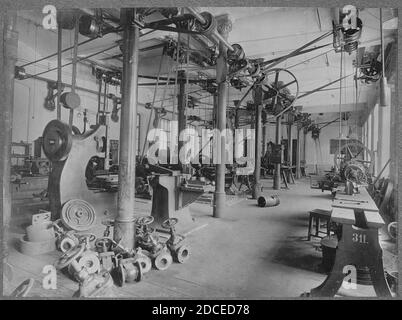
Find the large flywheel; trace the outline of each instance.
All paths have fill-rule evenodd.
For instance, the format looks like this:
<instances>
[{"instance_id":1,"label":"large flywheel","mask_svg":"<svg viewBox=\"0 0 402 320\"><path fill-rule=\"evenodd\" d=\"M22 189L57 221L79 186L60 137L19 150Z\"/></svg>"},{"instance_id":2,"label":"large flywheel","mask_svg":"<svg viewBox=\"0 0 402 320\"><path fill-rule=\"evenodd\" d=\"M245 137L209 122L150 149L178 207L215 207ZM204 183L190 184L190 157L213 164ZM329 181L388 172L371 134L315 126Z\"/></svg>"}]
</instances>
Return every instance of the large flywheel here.
<instances>
[{"instance_id":1,"label":"large flywheel","mask_svg":"<svg viewBox=\"0 0 402 320\"><path fill-rule=\"evenodd\" d=\"M73 134L71 129L68 124L58 120L51 120L46 126L43 133L43 149L46 156L49 160L54 161L62 161L66 159L71 149L72 145Z\"/></svg>"},{"instance_id":2,"label":"large flywheel","mask_svg":"<svg viewBox=\"0 0 402 320\"><path fill-rule=\"evenodd\" d=\"M340 148L337 152L334 157L334 165L338 172L340 172L346 180L355 181L353 182L365 184L368 182L368 178L373 172L375 158L374 153L363 144L359 141L349 141L342 144Z\"/></svg>"},{"instance_id":3,"label":"large flywheel","mask_svg":"<svg viewBox=\"0 0 402 320\"><path fill-rule=\"evenodd\" d=\"M275 68L268 71L264 74L264 77L261 81L262 89L264 93L263 98L264 104L268 106L267 112L273 114L277 114L285 108L289 108L293 106L299 94L299 85L297 80L294 74L288 70L279 68Z\"/></svg>"}]
</instances>

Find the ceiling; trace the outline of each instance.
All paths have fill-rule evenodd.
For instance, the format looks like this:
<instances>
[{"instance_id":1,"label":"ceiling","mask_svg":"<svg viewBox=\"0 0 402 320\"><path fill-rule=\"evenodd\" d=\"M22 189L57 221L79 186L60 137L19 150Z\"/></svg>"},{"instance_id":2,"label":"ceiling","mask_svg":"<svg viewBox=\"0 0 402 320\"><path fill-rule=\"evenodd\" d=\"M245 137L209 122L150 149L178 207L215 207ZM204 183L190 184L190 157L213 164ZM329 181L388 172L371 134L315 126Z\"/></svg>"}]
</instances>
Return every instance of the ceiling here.
<instances>
[{"instance_id":1,"label":"ceiling","mask_svg":"<svg viewBox=\"0 0 402 320\"><path fill-rule=\"evenodd\" d=\"M232 29L229 34L228 40L231 44L237 43L242 46L248 58L262 58L268 60L285 55L332 29L333 11L329 8L288 8L250 7L208 7L196 9L200 12L209 11L215 15L228 14L232 22ZM343 55L343 67L341 72L341 54L334 51L331 45L306 54L291 58L278 65L291 71L298 79L300 94L307 92L337 79L342 75L351 75L341 83L343 90L339 90L339 82L321 91L297 100L296 105L303 106L303 112L317 113L335 112L339 111L339 103L342 102L342 111L356 111L360 108L364 108L368 92L373 89L374 84L364 84L358 81L357 96L353 77L354 71L353 62L356 58L356 53ZM379 9L373 8L360 8L359 16L363 23L363 28L359 46L368 48L380 45L380 30ZM162 48L141 52L139 73L143 75L157 76L159 67ZM114 34L110 34L79 48L79 55L84 56L109 46L118 40L121 36ZM397 31L397 18L395 18L395 10L385 8L383 12L386 44L395 40ZM167 38L177 39L177 33L162 31L156 31L141 38L140 48L146 48L162 42ZM114 68L121 68L121 58L115 59L109 58L122 52L116 48L90 59L90 61ZM174 86L160 86L156 94L156 101L170 96L171 100L164 102L164 106L172 110L173 96L175 92ZM207 92L197 91L195 97L206 103L198 110L194 110L189 113L202 115L206 112L204 108L212 108L212 99ZM160 76L174 76L176 65L170 58L165 58L162 64ZM242 97L247 88L240 91L230 87L229 94L229 105L232 101ZM332 43L332 35L312 45L313 47ZM149 93L145 95L150 100L154 93L154 87L140 87ZM191 66L190 77L197 77L200 67ZM192 92L200 89L197 85L189 85L187 91ZM118 17L119 11L111 8L110 13ZM188 39L186 35L181 35L181 41L185 43ZM202 70L213 77L214 70ZM148 80L140 80L140 82L151 82ZM190 66L178 66L185 69ZM81 41L86 39L82 37Z\"/></svg>"}]
</instances>

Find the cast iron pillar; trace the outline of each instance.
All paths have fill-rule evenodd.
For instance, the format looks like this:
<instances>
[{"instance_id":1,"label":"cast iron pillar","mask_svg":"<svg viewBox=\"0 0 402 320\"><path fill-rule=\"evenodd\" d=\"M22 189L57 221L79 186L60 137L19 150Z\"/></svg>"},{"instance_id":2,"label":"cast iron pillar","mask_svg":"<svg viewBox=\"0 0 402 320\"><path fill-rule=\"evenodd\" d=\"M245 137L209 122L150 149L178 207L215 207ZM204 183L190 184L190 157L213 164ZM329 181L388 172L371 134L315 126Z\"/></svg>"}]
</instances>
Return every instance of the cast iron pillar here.
<instances>
[{"instance_id":1,"label":"cast iron pillar","mask_svg":"<svg viewBox=\"0 0 402 320\"><path fill-rule=\"evenodd\" d=\"M2 84L2 97L0 107L0 148L1 152L0 159L0 185L1 191L0 202L0 217L2 224L1 235L2 239L1 256L3 273L2 271L0 278L3 284L3 274L6 275L6 263L8 248L7 243L11 217L11 190L10 186L11 166L11 154L12 128L14 97L14 83L15 63L17 58L18 36L16 29L16 12L4 11L0 16L2 28L2 45L3 43L1 70Z\"/></svg>"},{"instance_id":2,"label":"cast iron pillar","mask_svg":"<svg viewBox=\"0 0 402 320\"><path fill-rule=\"evenodd\" d=\"M218 99L217 122L217 129L221 134L226 128L226 111L228 87L227 78L228 69L227 60L227 50L224 44L220 41L219 46L219 54L216 66L216 79L218 86ZM225 189L225 171L226 167L225 162L226 162L225 143L221 143L220 163L216 164L215 187L213 212L213 216L217 218L222 217L225 205L226 198ZM228 34L231 30L232 26L231 22L226 16L218 26L218 31L226 41L228 37Z\"/></svg>"},{"instance_id":3,"label":"cast iron pillar","mask_svg":"<svg viewBox=\"0 0 402 320\"><path fill-rule=\"evenodd\" d=\"M186 76L185 71L181 70L178 73L178 83L179 87L178 98L178 149L180 153L180 151L183 145L183 143L180 139L180 134L186 127L186 113L185 115L187 103L185 91L186 87ZM180 166L182 171L184 171L185 167L180 161Z\"/></svg>"},{"instance_id":4,"label":"cast iron pillar","mask_svg":"<svg viewBox=\"0 0 402 320\"><path fill-rule=\"evenodd\" d=\"M60 101L62 85L62 34L62 28L58 28L57 49L57 120L61 120L61 105Z\"/></svg>"},{"instance_id":5,"label":"cast iron pillar","mask_svg":"<svg viewBox=\"0 0 402 320\"><path fill-rule=\"evenodd\" d=\"M254 100L256 112L255 117L255 152L254 178L253 193L252 195L255 200L261 195L261 184L260 180L261 164L261 152L262 146L261 142L262 138L262 120L261 122L262 114L262 90L261 86L257 86L254 90L255 90Z\"/></svg>"},{"instance_id":6,"label":"cast iron pillar","mask_svg":"<svg viewBox=\"0 0 402 320\"><path fill-rule=\"evenodd\" d=\"M293 153L292 134L292 117L289 113L288 116L288 148L287 157L288 165L291 166L292 166L293 160Z\"/></svg>"},{"instance_id":7,"label":"cast iron pillar","mask_svg":"<svg viewBox=\"0 0 402 320\"><path fill-rule=\"evenodd\" d=\"M297 146L296 165L296 179L300 179L301 177L301 145L300 141L301 135L301 125L298 125L297 128Z\"/></svg>"},{"instance_id":8,"label":"cast iron pillar","mask_svg":"<svg viewBox=\"0 0 402 320\"><path fill-rule=\"evenodd\" d=\"M306 167L306 146L307 136L307 132L303 127L303 158L304 164Z\"/></svg>"},{"instance_id":9,"label":"cast iron pillar","mask_svg":"<svg viewBox=\"0 0 402 320\"><path fill-rule=\"evenodd\" d=\"M281 181L281 176L280 172L281 168L281 163L276 163L275 166L274 178L273 185L273 189L278 190L280 189ZM281 143L281 116L278 116L276 119L276 132L275 141L276 145L280 145Z\"/></svg>"},{"instance_id":10,"label":"cast iron pillar","mask_svg":"<svg viewBox=\"0 0 402 320\"><path fill-rule=\"evenodd\" d=\"M264 111L262 114L262 156L264 156L267 150L266 147L266 134L267 136L266 126L267 122L266 117L266 115Z\"/></svg>"},{"instance_id":11,"label":"cast iron pillar","mask_svg":"<svg viewBox=\"0 0 402 320\"><path fill-rule=\"evenodd\" d=\"M122 101L120 127L119 166L119 180L118 203L117 215L115 220L114 235L114 240L121 243L121 245L128 249L133 249L135 245L135 216L134 212L135 182L136 152L136 146L137 136L136 129L137 111L138 75L139 29L133 22L135 15L135 9L129 8L124 8L120 12L121 23L124 29L123 40L123 62L122 85Z\"/></svg>"}]
</instances>

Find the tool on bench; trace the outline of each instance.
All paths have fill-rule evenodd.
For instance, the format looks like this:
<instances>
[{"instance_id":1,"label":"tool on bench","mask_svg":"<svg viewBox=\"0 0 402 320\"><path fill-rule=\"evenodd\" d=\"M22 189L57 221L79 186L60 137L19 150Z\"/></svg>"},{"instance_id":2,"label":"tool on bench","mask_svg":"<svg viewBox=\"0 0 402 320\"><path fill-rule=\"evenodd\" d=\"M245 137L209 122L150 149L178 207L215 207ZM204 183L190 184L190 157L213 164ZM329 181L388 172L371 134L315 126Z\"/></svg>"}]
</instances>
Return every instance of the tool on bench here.
<instances>
[{"instance_id":1,"label":"tool on bench","mask_svg":"<svg viewBox=\"0 0 402 320\"><path fill-rule=\"evenodd\" d=\"M364 200L348 199L342 198L338 198L336 197L332 200L346 201L360 203L368 203L368 201Z\"/></svg>"}]
</instances>

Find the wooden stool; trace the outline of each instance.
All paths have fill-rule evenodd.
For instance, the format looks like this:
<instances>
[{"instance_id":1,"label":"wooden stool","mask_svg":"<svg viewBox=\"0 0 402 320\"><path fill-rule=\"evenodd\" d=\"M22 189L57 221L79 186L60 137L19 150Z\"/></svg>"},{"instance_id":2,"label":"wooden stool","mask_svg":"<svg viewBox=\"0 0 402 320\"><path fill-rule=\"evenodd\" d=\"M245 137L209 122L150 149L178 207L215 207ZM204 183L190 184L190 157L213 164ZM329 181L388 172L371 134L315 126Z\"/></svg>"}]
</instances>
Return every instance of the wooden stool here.
<instances>
[{"instance_id":1,"label":"wooden stool","mask_svg":"<svg viewBox=\"0 0 402 320\"><path fill-rule=\"evenodd\" d=\"M330 235L330 229L331 211L327 210L317 209L315 209L309 212L309 218L308 237L308 241L310 241L312 236L320 238L324 238L319 235L320 233L324 234L328 236ZM326 222L326 232L321 231L320 228L320 220ZM312 233L313 221L315 222L315 233Z\"/></svg>"}]
</instances>

